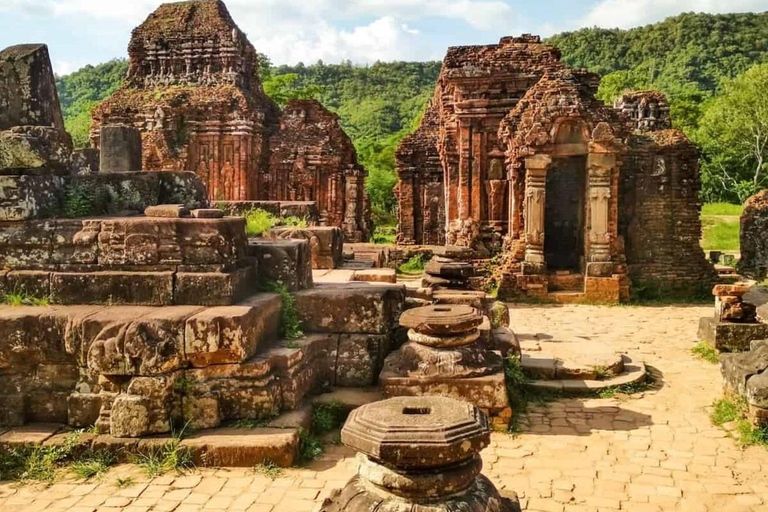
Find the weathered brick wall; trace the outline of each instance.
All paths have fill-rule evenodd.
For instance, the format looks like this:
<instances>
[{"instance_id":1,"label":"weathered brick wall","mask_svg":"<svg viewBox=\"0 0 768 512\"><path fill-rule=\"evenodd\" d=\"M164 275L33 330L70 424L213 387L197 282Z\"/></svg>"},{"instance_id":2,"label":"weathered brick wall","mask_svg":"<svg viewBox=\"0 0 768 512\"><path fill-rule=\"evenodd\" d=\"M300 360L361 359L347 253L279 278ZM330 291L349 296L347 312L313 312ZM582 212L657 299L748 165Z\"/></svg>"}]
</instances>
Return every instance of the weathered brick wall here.
<instances>
[{"instance_id":1,"label":"weathered brick wall","mask_svg":"<svg viewBox=\"0 0 768 512\"><path fill-rule=\"evenodd\" d=\"M699 191L700 187L698 156L695 146L679 130L662 130L653 132L635 134L630 139L630 150L626 156L621 176L619 218L620 235L624 236L626 257L635 294L641 296L690 295L694 294L708 296L715 279L713 267L708 262L700 245L701 231Z\"/></svg>"},{"instance_id":2,"label":"weathered brick wall","mask_svg":"<svg viewBox=\"0 0 768 512\"><path fill-rule=\"evenodd\" d=\"M741 218L741 259L739 263L739 271L744 274L757 279L764 279L768 273L768 190L764 190L752 197L746 202L744 211Z\"/></svg>"},{"instance_id":3,"label":"weathered brick wall","mask_svg":"<svg viewBox=\"0 0 768 512\"><path fill-rule=\"evenodd\" d=\"M288 103L284 110L279 130L270 140L270 163L268 172L261 172L261 198L267 200L316 201L321 219L328 225L343 227L350 241L368 240L370 217L366 215L364 187L366 172L358 163L356 150L351 140L341 127L339 117L314 100L297 100Z\"/></svg>"}]
</instances>

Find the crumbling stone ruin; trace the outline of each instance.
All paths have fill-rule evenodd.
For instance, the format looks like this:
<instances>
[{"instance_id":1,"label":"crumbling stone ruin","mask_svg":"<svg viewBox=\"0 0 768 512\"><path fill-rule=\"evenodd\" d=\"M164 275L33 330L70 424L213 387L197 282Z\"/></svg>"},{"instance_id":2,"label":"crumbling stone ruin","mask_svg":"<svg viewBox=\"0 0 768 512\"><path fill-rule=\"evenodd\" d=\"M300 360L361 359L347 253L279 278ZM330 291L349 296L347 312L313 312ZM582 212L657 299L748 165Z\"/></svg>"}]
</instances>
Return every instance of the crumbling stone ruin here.
<instances>
[{"instance_id":1,"label":"crumbling stone ruin","mask_svg":"<svg viewBox=\"0 0 768 512\"><path fill-rule=\"evenodd\" d=\"M715 286L712 293L715 297L715 309L714 316L701 318L699 325L699 338L719 351L728 352L747 351L752 341L768 338L768 325L759 319L756 305L744 300L744 296L750 291L751 285L743 282L731 285L722 284Z\"/></svg>"},{"instance_id":2,"label":"crumbling stone ruin","mask_svg":"<svg viewBox=\"0 0 768 512\"><path fill-rule=\"evenodd\" d=\"M721 372L723 376L726 392L732 394L745 397L749 408L748 416L757 428L768 428L768 339L751 341L748 352L729 354L722 354L720 358Z\"/></svg>"},{"instance_id":3,"label":"crumbling stone ruin","mask_svg":"<svg viewBox=\"0 0 768 512\"><path fill-rule=\"evenodd\" d=\"M93 147L101 147L101 127L113 124L126 124L140 129L143 143L142 168L151 171L184 169L195 172L206 186L211 200L220 201L268 200L277 201L314 201L318 203L322 222L343 228L350 241L368 240L370 228L370 217L364 187L366 173L359 164L351 141L338 124L338 118L315 101L290 103L284 112L265 94L258 73L259 57L255 49L232 19L223 2L216 0L202 0L163 4L133 31L129 49L129 72L124 84L117 92L94 109L91 135Z\"/></svg>"},{"instance_id":4,"label":"crumbling stone ruin","mask_svg":"<svg viewBox=\"0 0 768 512\"><path fill-rule=\"evenodd\" d=\"M335 491L323 504L321 512L360 512L374 510L385 512L407 510L427 510L437 512L460 510L483 512L520 512L520 506L516 494L507 490L503 497L490 480L481 474L483 464L479 454L490 442L490 431L487 418L482 411L468 403L444 397L402 397L365 405L352 412L342 430L342 442L357 451L358 472L343 489Z\"/></svg>"},{"instance_id":5,"label":"crumbling stone ruin","mask_svg":"<svg viewBox=\"0 0 768 512\"><path fill-rule=\"evenodd\" d=\"M292 465L298 454L300 428L306 423L309 396L334 387L372 387L392 346L404 301L404 287L390 284L346 283L314 286L310 242L303 239L247 239L244 219L209 207L206 186L195 173L182 171L139 172L143 149L137 127L125 125L101 125L101 172L82 173L67 136L56 124L61 117L46 47L29 45L0 51L0 81L3 99L16 110L4 112L0 172L0 293L17 298L16 303L0 305L0 425L47 424L39 429L52 435L62 426L96 429L87 442L123 456L149 446L140 437L166 434L185 425L196 432L183 441L199 465L249 465L267 459L281 465ZM249 437L225 427L236 419L260 422L265 427L249 431ZM290 340L284 331L288 321L299 323L304 334L294 332ZM302 208L307 205L286 204L284 208ZM277 414L297 411L277 421ZM267 285L281 293L262 292ZM44 104L46 117L37 111Z\"/></svg>"},{"instance_id":6,"label":"crumbling stone ruin","mask_svg":"<svg viewBox=\"0 0 768 512\"><path fill-rule=\"evenodd\" d=\"M449 48L435 92L421 126L398 149L399 244L446 244L472 247L482 256L504 249L504 258L497 275L503 297L521 294L565 300L583 299L609 301L629 299L631 284L638 293L650 289L670 294L697 293L713 284L715 274L700 248L698 157L695 148L681 132L670 128L668 104L661 94L653 91L624 95L612 109L595 98L600 77L587 71L571 70L561 63L559 50L530 35L504 38L496 45Z\"/></svg>"},{"instance_id":7,"label":"crumbling stone ruin","mask_svg":"<svg viewBox=\"0 0 768 512\"><path fill-rule=\"evenodd\" d=\"M738 267L739 272L760 281L768 275L768 226L768 189L753 196L747 200L741 218L740 241L740 248L741 256Z\"/></svg>"}]
</instances>

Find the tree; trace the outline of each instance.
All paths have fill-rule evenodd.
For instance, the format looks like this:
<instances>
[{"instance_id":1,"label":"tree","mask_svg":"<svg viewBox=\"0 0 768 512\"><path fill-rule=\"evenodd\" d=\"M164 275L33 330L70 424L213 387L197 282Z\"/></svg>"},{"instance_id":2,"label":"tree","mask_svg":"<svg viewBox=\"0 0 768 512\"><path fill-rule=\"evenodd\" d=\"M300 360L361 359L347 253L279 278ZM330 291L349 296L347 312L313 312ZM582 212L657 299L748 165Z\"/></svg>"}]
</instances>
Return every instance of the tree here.
<instances>
[{"instance_id":1,"label":"tree","mask_svg":"<svg viewBox=\"0 0 768 512\"><path fill-rule=\"evenodd\" d=\"M317 85L308 85L303 87L299 85L299 75L292 73L279 75L271 74L263 83L265 93L273 99L282 109L289 101L301 99L318 99L323 89Z\"/></svg>"},{"instance_id":2,"label":"tree","mask_svg":"<svg viewBox=\"0 0 768 512\"><path fill-rule=\"evenodd\" d=\"M724 82L723 92L713 100L703 117L696 138L704 153L703 181L712 188L711 192L714 199L727 198L742 201L768 185L768 95L765 88L768 83L768 64L760 64L751 68L740 77Z\"/></svg>"}]
</instances>

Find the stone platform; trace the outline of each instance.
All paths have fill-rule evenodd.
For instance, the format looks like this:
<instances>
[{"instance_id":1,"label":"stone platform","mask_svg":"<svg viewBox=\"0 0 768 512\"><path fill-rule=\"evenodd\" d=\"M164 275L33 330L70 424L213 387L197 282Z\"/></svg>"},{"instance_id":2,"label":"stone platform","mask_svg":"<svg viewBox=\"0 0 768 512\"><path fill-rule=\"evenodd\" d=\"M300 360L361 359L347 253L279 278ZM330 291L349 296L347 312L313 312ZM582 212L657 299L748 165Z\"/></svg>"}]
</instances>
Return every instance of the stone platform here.
<instances>
[{"instance_id":1,"label":"stone platform","mask_svg":"<svg viewBox=\"0 0 768 512\"><path fill-rule=\"evenodd\" d=\"M530 380L528 385L534 388L572 393L592 393L602 390L644 382L647 377L646 366L642 363L636 363L629 357L619 353L604 343L587 340L549 340L526 336L522 336L520 343L522 353L520 362L523 372Z\"/></svg>"}]
</instances>

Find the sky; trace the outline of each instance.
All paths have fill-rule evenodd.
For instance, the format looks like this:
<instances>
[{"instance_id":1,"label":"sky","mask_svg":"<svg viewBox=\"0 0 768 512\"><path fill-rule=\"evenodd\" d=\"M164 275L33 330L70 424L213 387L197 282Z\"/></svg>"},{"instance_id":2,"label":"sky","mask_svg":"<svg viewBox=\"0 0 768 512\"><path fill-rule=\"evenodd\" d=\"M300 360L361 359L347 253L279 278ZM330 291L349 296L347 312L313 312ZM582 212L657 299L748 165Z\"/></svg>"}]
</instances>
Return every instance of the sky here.
<instances>
[{"instance_id":1,"label":"sky","mask_svg":"<svg viewBox=\"0 0 768 512\"><path fill-rule=\"evenodd\" d=\"M683 12L768 12L768 0L225 0L232 16L260 53L266 53L275 64L313 63L321 59L328 64L349 60L357 64L397 60L418 61L442 59L447 46L496 43L501 36L531 33L546 36L583 27L628 28L653 23ZM141 23L163 0L0 0L0 48L22 43L47 43L56 73L67 74L87 64L96 64L126 55L131 29Z\"/></svg>"}]
</instances>

